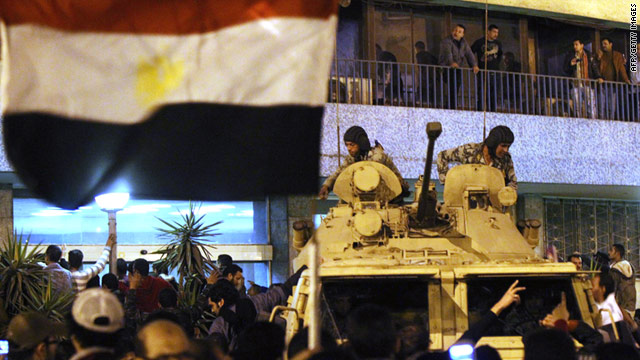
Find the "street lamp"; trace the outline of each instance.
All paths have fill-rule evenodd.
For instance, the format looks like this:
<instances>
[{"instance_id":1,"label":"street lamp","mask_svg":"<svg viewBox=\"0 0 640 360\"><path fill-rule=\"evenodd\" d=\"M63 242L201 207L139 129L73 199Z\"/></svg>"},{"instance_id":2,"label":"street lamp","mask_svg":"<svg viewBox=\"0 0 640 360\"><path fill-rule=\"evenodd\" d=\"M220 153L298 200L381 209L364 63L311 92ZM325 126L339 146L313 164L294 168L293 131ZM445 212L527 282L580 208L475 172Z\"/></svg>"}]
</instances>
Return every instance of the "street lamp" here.
<instances>
[{"instance_id":1,"label":"street lamp","mask_svg":"<svg viewBox=\"0 0 640 360\"><path fill-rule=\"evenodd\" d=\"M108 216L109 235L114 235L114 242L110 254L109 261L110 273L117 275L117 244L116 221L116 213L124 208L129 199L129 193L108 193L96 196L95 200L101 210L107 212Z\"/></svg>"}]
</instances>

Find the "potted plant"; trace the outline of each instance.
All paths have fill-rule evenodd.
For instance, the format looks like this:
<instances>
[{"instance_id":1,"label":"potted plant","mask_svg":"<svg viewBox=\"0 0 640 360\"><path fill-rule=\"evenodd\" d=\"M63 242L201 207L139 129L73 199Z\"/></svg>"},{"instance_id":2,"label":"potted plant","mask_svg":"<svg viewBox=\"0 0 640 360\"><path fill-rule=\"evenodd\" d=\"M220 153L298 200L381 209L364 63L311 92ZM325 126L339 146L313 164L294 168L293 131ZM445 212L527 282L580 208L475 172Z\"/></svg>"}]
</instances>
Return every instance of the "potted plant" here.
<instances>
[{"instance_id":1,"label":"potted plant","mask_svg":"<svg viewBox=\"0 0 640 360\"><path fill-rule=\"evenodd\" d=\"M158 236L168 241L166 245L154 253L162 256L154 264L158 270L177 271L179 278L178 284L179 290L179 307L188 313L196 303L201 290L205 283L206 276L213 271L218 271L213 262L209 247L214 248L210 243L212 238L221 234L215 232L214 227L222 223L221 221L206 225L204 221L204 215L199 215L200 204L196 205L190 202L188 212L182 213L180 221L169 221L158 218L166 227L156 229L162 233ZM192 319L197 333L206 333L209 324L214 317L210 312L206 311L199 319Z\"/></svg>"},{"instance_id":2,"label":"potted plant","mask_svg":"<svg viewBox=\"0 0 640 360\"><path fill-rule=\"evenodd\" d=\"M208 225L204 224L204 215L198 215L201 204L189 203L189 211L181 214L181 221L170 221L157 218L167 227L155 229L161 232L159 237L167 240L167 244L155 253L162 256L155 263L158 268L170 271L176 270L179 276L178 285L183 286L186 278L194 276L203 278L215 268L209 248L216 248L209 244L214 236L221 235L215 232L214 227L222 223L222 220Z\"/></svg>"},{"instance_id":3,"label":"potted plant","mask_svg":"<svg viewBox=\"0 0 640 360\"><path fill-rule=\"evenodd\" d=\"M44 262L44 255L39 245L29 249L30 238L14 232L13 235L9 233L4 244L0 249L0 323L2 327L0 332L4 334L6 327L13 316L26 311L34 311L46 313L50 318L62 321L70 309L74 296L71 292L64 294L56 294L52 292L50 277L39 262Z\"/></svg>"}]
</instances>

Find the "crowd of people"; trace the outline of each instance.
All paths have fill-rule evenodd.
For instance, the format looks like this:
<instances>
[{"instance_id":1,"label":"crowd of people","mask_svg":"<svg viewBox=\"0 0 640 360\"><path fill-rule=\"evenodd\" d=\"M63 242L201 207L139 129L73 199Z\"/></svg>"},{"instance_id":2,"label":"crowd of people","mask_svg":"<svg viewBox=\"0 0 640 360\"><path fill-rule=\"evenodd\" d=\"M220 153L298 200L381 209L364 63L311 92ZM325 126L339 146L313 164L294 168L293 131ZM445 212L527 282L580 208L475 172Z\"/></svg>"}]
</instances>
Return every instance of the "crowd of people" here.
<instances>
[{"instance_id":1,"label":"crowd of people","mask_svg":"<svg viewBox=\"0 0 640 360\"><path fill-rule=\"evenodd\" d=\"M220 255L215 268L191 296L170 276L157 270L155 275L150 272L151 264L143 257L128 263L118 258L116 274L105 274L100 281L97 275L104 270L115 238L110 235L97 262L83 270L83 253L79 250L69 251L68 262L62 257L62 248L51 244L46 250L44 268L50 275L53 291L57 293L70 292L76 295L64 325L56 323L40 313L24 313L14 316L7 329L10 360L60 360L147 359L151 360L260 359L448 359L464 348L474 353L472 359L501 359L498 351L487 344L472 350L479 340L502 320L500 315L527 295L525 287L514 281L501 298L475 321L448 351L430 351L429 324L399 325L390 310L375 303L366 303L344 311L346 342L339 344L329 330L321 335L321 347L308 351L306 330L300 331L286 344L283 323L267 321L274 307L286 304L305 267L301 268L282 284L264 287L253 284L247 291L242 269L227 255ZM536 328L523 332L524 360L588 359L640 359L640 311L636 317L635 269L625 258L625 246L614 244L607 254L601 253L589 262L588 269L597 270L595 274L584 274L591 281L593 297L600 316L594 328L577 318L571 318L565 294L553 310L535 321ZM484 142L443 151L437 158L440 178L444 183L450 162L488 164L503 172L506 185L517 189L517 182L508 150L515 138L508 126L494 127ZM363 160L377 161L388 165L404 185L402 177L378 142L372 147L365 130L355 125L346 131L344 138L350 158L346 165ZM320 196L325 198L342 168L321 187ZM583 271L584 256L572 253L567 260ZM577 349L574 339L583 346Z\"/></svg>"},{"instance_id":2,"label":"crowd of people","mask_svg":"<svg viewBox=\"0 0 640 360\"><path fill-rule=\"evenodd\" d=\"M458 95L463 81L472 83L465 85L476 87L473 99L476 110L496 111L498 104L509 99L513 102L521 95L521 86L515 81L508 83L508 78L494 71L520 72L522 67L512 52L503 52L503 45L499 39L500 29L495 23L488 26L486 36L476 40L470 45L464 37L466 27L462 24L456 24L452 30L451 34L441 41L438 56L427 52L424 41L417 41L414 45L416 65L437 65L447 67L445 71L431 71L427 66L406 72L408 77L415 70L414 87L417 95L417 101L426 106L438 106L451 109L459 108L460 102ZM620 89L612 83L603 84L604 81L628 84L638 84L640 73L629 73L626 59L622 53L613 49L614 41L606 37L601 40L599 49L593 54L586 50L583 39L577 38L573 41L573 51L566 54L561 75L576 79L568 83L573 112L575 116L606 119L615 119L621 111L618 106L623 99ZM378 67L378 76L384 85L377 90L378 103L406 103L404 83L396 56L376 43L376 60L386 64ZM447 94L445 100L439 101L442 91L436 81L444 81ZM476 73L475 80L462 73L465 67ZM560 89L548 89L558 95ZM490 72L478 74L483 68ZM601 85L596 87L594 81Z\"/></svg>"},{"instance_id":3,"label":"crowd of people","mask_svg":"<svg viewBox=\"0 0 640 360\"><path fill-rule=\"evenodd\" d=\"M308 350L306 330L298 332L286 345L283 323L267 321L273 308L286 303L305 268L301 268L285 282L267 288L255 285L246 291L243 270L226 254L218 258L216 271L212 271L196 292L195 301L185 306L187 296L173 278L158 271L155 275L150 272L151 264L142 257L127 264L122 258L117 261L117 273L102 276L102 289L97 274L104 270L114 239L110 235L97 262L83 270L83 253L78 250L69 251L67 263L62 257L62 248L52 244L45 251L45 270L49 272L53 291L57 293L70 292L76 295L64 325L56 323L40 313L22 313L12 318L7 330L11 360L89 360L142 358L159 360L182 359L367 359L450 359L455 352L465 348L474 353L473 359L501 359L497 350L487 345L470 350L502 320L500 315L527 294L526 288L515 281L498 301L476 320L448 351L429 351L429 326L425 324L400 325L389 310L376 303L364 303L345 312L346 341L339 344L329 330L322 335L321 348ZM579 318L571 318L565 294L552 312L536 321L538 327L523 334L524 360L577 359L581 356L591 359L640 359L640 317L636 315L635 269L625 258L625 247L615 243L606 255L602 253L590 261L588 269L599 270L591 279L593 297L600 316L594 329ZM446 177L447 162L483 161L483 153L490 163L504 158L515 137L506 126L498 126L491 131L486 141L473 151L453 150L442 152L438 160ZM377 154L371 147L366 133L361 127L351 127L345 134L345 142L354 162L364 160L373 153L376 161L391 161L380 149ZM510 186L518 186L513 172L496 162L495 166L502 170ZM583 271L583 256L573 253L567 260ZM466 153L478 155L470 160L461 155ZM583 345L576 349L574 339ZM322 194L330 189L323 186Z\"/></svg>"},{"instance_id":4,"label":"crowd of people","mask_svg":"<svg viewBox=\"0 0 640 360\"><path fill-rule=\"evenodd\" d=\"M319 348L308 350L308 329L302 329L286 344L283 324L266 321L273 306L284 304L305 268L300 269L284 283L245 291L242 270L227 255L218 260L221 272L211 272L193 307L178 307L179 288L161 278L149 274L149 263L143 259L135 259L114 285L104 286L108 279L117 275L103 275L103 288L94 287L78 290L65 324L50 320L42 313L29 312L16 315L7 328L7 338L10 343L9 360L92 360L131 359L181 360L242 359L424 359L453 359L455 354L471 352L465 359L501 359L499 352L489 345L474 347L490 328L501 321L501 314L526 296L526 288L515 280L498 301L446 351L430 351L429 327L416 324L400 328L390 310L375 303L367 303L350 310L346 320L346 341L340 344L323 328ZM613 316L604 315L596 330L579 319L570 319L566 297L545 317L539 320L539 327L523 335L524 360L621 359L640 359L636 342L640 333L634 320L629 318L630 310L617 304L632 304L631 293L623 284L629 276L623 248L616 244L610 251L611 265L593 277L593 294L598 308ZM206 332L195 326L205 310L216 315ZM582 264L580 255L574 255L570 259L580 271ZM583 346L576 347L574 339Z\"/></svg>"}]
</instances>

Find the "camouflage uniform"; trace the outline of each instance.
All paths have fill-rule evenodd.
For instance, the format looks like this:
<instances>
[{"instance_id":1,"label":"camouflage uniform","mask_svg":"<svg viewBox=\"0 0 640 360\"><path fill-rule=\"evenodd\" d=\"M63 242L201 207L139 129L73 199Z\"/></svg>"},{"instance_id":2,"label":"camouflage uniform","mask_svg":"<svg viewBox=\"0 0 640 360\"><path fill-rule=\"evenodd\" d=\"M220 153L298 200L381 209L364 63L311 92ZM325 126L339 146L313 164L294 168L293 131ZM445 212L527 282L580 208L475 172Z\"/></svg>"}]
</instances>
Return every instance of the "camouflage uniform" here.
<instances>
[{"instance_id":1,"label":"camouflage uniform","mask_svg":"<svg viewBox=\"0 0 640 360\"><path fill-rule=\"evenodd\" d=\"M437 161L437 166L440 182L444 184L449 167L449 162L456 162L462 164L486 164L483 154L483 149L484 143L470 143L458 147L442 151L438 154ZM513 164L510 154L505 154L504 158L494 158L492 162L491 166L500 170L504 175L506 185L511 187L517 190L517 181Z\"/></svg>"},{"instance_id":2,"label":"camouflage uniform","mask_svg":"<svg viewBox=\"0 0 640 360\"><path fill-rule=\"evenodd\" d=\"M384 151L381 145L377 145L370 150L362 161L373 161L384 165L390 169L398 178L401 184L403 190L407 190L409 187L407 182L403 180L402 176L390 157ZM353 156L349 155L341 165L332 175L327 178L323 184L325 186L330 190L332 189L336 180L340 173L353 163L357 162Z\"/></svg>"}]
</instances>

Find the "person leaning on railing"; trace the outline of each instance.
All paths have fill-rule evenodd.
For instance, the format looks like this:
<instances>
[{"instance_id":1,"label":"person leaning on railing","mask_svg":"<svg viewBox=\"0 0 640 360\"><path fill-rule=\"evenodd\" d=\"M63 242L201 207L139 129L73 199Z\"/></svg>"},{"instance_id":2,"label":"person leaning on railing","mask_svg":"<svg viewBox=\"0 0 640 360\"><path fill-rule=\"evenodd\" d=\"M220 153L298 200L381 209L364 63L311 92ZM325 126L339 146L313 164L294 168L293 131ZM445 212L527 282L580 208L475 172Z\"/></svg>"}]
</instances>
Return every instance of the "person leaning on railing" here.
<instances>
[{"instance_id":1,"label":"person leaning on railing","mask_svg":"<svg viewBox=\"0 0 640 360\"><path fill-rule=\"evenodd\" d=\"M462 72L460 69L465 59L472 66L474 74L478 72L479 68L477 65L477 61L469 45L464 38L465 28L462 24L457 24L453 29L451 34L441 41L440 45L439 64L445 66L451 67L445 80L448 82L449 98L448 108L455 109L457 104L457 93L462 81Z\"/></svg>"}]
</instances>

